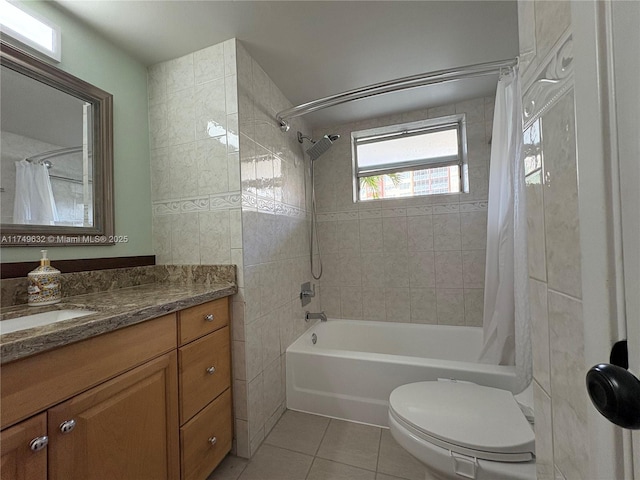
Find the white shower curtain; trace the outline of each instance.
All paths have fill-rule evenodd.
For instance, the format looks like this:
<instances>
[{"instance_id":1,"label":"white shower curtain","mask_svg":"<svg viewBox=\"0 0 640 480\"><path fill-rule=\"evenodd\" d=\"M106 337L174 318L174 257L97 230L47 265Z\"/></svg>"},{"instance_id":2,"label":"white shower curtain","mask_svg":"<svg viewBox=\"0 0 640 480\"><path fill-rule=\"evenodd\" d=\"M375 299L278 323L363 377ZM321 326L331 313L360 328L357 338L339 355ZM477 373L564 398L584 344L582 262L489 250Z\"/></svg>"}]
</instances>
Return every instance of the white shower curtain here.
<instances>
[{"instance_id":1,"label":"white shower curtain","mask_svg":"<svg viewBox=\"0 0 640 480\"><path fill-rule=\"evenodd\" d=\"M26 160L15 162L16 170L16 183L13 222L19 224L53 225L59 220L48 171L45 165L40 163L32 163Z\"/></svg>"},{"instance_id":2,"label":"white shower curtain","mask_svg":"<svg viewBox=\"0 0 640 480\"><path fill-rule=\"evenodd\" d=\"M483 325L484 333L484 347L480 358L481 362L516 366L517 380L517 390L521 391L529 385L532 377L532 360L528 297L527 230L523 152L523 131L520 81L518 71L516 67L507 74L501 75L496 94L490 166L488 205L486 264Z\"/></svg>"}]
</instances>

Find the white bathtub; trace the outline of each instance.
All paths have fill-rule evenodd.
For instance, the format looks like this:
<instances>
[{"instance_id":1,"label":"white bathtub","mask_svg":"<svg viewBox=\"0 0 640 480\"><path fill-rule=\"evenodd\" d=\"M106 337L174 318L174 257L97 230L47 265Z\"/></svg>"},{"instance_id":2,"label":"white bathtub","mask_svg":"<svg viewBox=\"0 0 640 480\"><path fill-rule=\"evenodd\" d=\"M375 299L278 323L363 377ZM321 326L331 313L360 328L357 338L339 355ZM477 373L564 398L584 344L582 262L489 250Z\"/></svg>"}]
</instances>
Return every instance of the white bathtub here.
<instances>
[{"instance_id":1,"label":"white bathtub","mask_svg":"<svg viewBox=\"0 0 640 480\"><path fill-rule=\"evenodd\" d=\"M387 423L389 394L399 385L442 378L467 381L512 391L515 383L515 367L480 364L476 362L482 347L482 329L477 327L464 327L331 319L327 322L319 322L291 345L286 351L287 405L289 409L386 427ZM317 344L312 343L312 334L317 335Z\"/></svg>"}]
</instances>

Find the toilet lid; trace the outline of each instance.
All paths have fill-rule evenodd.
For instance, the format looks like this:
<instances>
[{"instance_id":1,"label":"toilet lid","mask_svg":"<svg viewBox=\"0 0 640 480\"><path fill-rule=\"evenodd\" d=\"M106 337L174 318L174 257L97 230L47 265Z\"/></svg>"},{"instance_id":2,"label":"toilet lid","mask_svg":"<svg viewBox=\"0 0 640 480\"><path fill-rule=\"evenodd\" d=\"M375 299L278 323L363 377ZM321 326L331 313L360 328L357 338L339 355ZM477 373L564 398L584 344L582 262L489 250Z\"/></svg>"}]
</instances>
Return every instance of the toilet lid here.
<instances>
[{"instance_id":1,"label":"toilet lid","mask_svg":"<svg viewBox=\"0 0 640 480\"><path fill-rule=\"evenodd\" d=\"M404 385L395 389L390 396L390 410L392 415L427 440L452 451L490 460L503 461L526 461L532 458L535 451L534 433L510 391L466 383L447 381L433 382L429 381Z\"/></svg>"}]
</instances>

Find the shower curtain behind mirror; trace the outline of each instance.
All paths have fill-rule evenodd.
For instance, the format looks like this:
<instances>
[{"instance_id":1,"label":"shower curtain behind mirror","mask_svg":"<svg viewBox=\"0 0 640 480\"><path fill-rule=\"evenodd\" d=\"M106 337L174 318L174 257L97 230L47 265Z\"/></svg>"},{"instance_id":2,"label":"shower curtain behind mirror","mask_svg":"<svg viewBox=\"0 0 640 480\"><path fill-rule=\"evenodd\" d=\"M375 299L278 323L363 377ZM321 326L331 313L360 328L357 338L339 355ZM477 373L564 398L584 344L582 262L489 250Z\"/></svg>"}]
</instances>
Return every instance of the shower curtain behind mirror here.
<instances>
[{"instance_id":1,"label":"shower curtain behind mirror","mask_svg":"<svg viewBox=\"0 0 640 480\"><path fill-rule=\"evenodd\" d=\"M527 226L523 153L523 129L520 81L518 71L516 67L506 74L502 74L497 86L491 150L488 206L486 266L483 321L484 347L480 357L480 362L516 366L518 392L529 386L532 376L532 360L528 297L527 240Z\"/></svg>"},{"instance_id":2,"label":"shower curtain behind mirror","mask_svg":"<svg viewBox=\"0 0 640 480\"><path fill-rule=\"evenodd\" d=\"M53 225L58 221L58 215L53 194L48 170L43 163L32 163L26 160L15 162L16 170L16 182L13 223L18 224Z\"/></svg>"}]
</instances>

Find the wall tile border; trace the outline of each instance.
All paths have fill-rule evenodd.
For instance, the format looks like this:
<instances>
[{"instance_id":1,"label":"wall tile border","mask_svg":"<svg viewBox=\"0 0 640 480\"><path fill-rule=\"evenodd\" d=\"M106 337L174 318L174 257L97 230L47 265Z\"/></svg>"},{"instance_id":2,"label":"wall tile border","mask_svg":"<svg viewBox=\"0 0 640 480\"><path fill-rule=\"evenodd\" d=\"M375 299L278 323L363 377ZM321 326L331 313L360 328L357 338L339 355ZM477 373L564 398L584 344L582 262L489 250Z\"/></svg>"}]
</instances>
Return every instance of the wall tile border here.
<instances>
[{"instance_id":1,"label":"wall tile border","mask_svg":"<svg viewBox=\"0 0 640 480\"><path fill-rule=\"evenodd\" d=\"M442 204L415 206L403 208L397 208L351 211L342 211L322 213L317 214L317 218L318 222L325 222L379 218L408 217L432 215L436 215L484 211L488 211L488 201L474 201L469 202Z\"/></svg>"},{"instance_id":2,"label":"wall tile border","mask_svg":"<svg viewBox=\"0 0 640 480\"><path fill-rule=\"evenodd\" d=\"M459 203L459 211L462 212L488 211L488 201L483 201L481 202L477 202Z\"/></svg>"},{"instance_id":3,"label":"wall tile border","mask_svg":"<svg viewBox=\"0 0 640 480\"><path fill-rule=\"evenodd\" d=\"M407 210L407 216L416 216L431 215L433 212L433 207L430 205L423 205L425 206L408 207Z\"/></svg>"},{"instance_id":4,"label":"wall tile border","mask_svg":"<svg viewBox=\"0 0 640 480\"><path fill-rule=\"evenodd\" d=\"M432 212L434 215L439 214L444 214L457 213L460 211L460 207L458 203L451 203L449 204L440 204L432 205Z\"/></svg>"},{"instance_id":5,"label":"wall tile border","mask_svg":"<svg viewBox=\"0 0 640 480\"><path fill-rule=\"evenodd\" d=\"M573 85L574 72L572 32L568 31L563 36L542 63L530 84L525 87L523 98L523 106L524 126L525 130L536 120L552 107Z\"/></svg>"},{"instance_id":6,"label":"wall tile border","mask_svg":"<svg viewBox=\"0 0 640 480\"><path fill-rule=\"evenodd\" d=\"M241 191L213 195L153 202L153 216L160 216L176 214L223 210L241 207Z\"/></svg>"}]
</instances>

